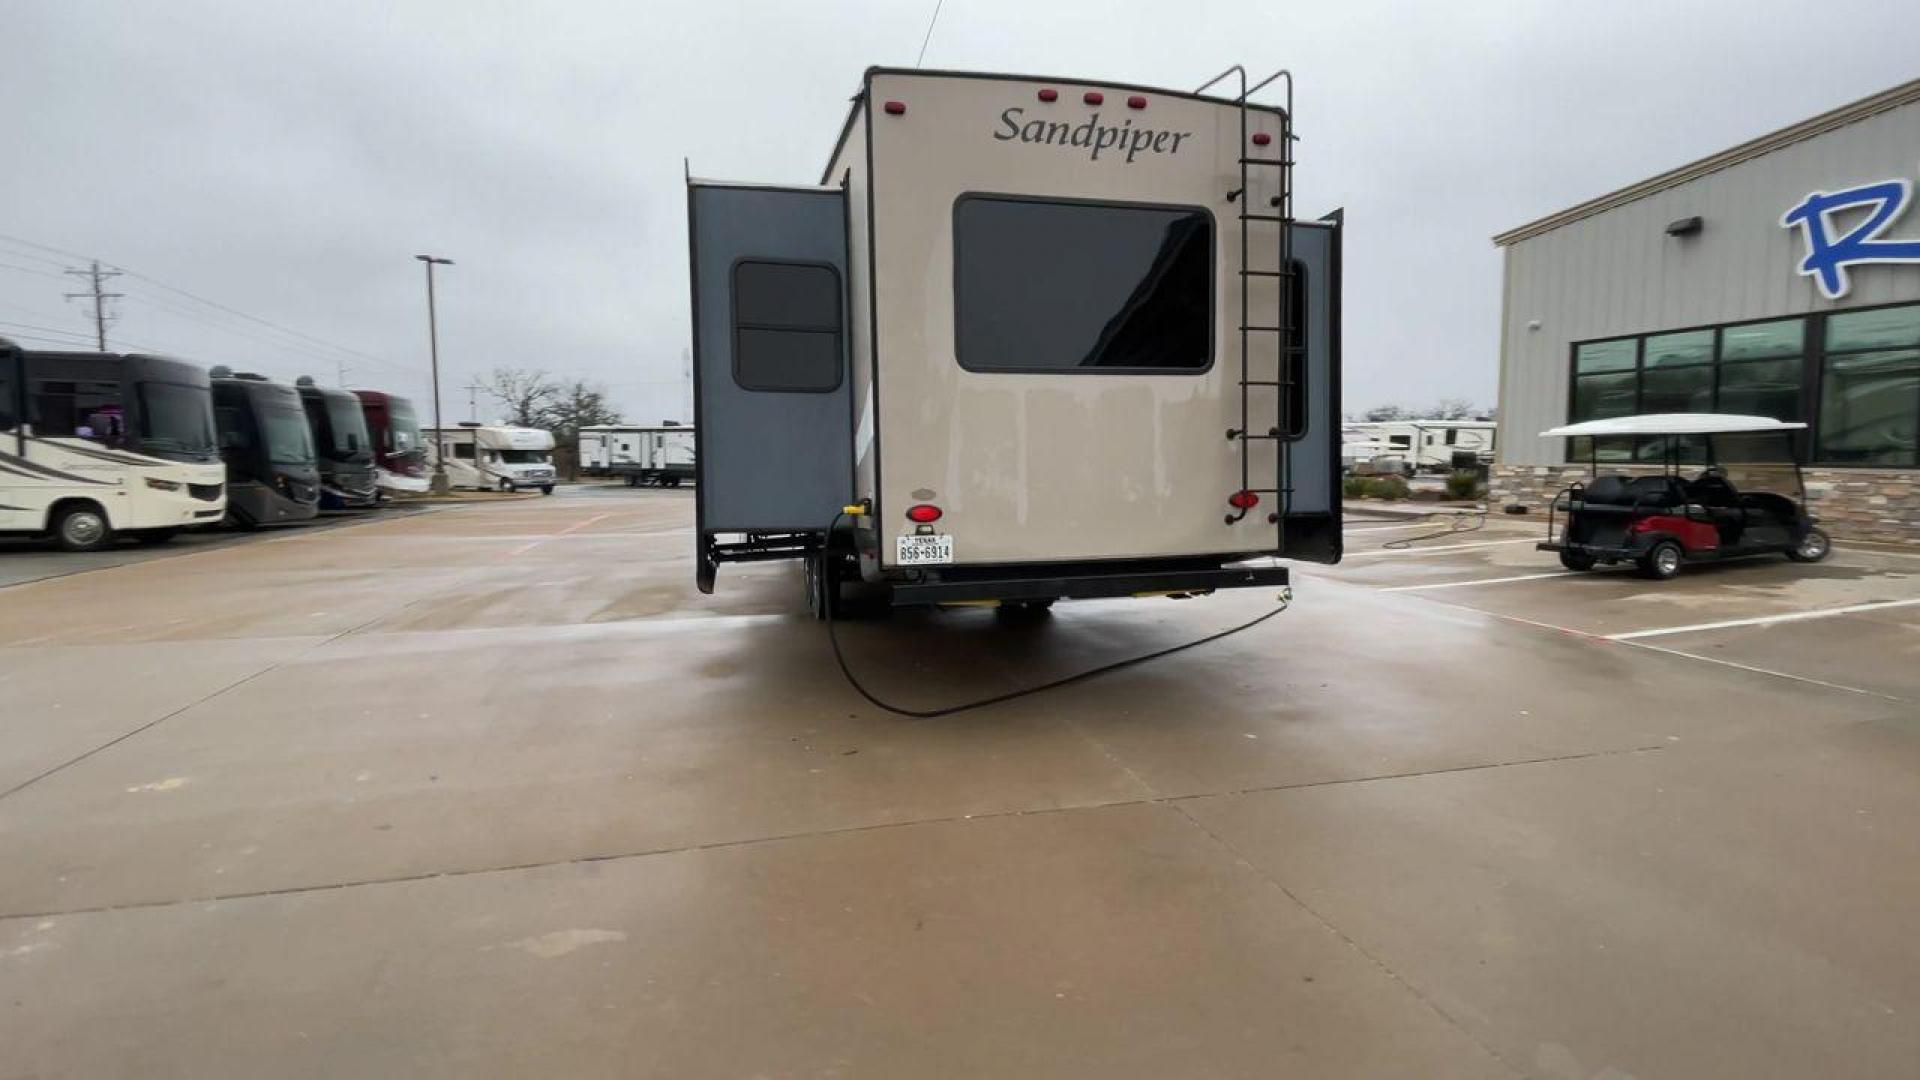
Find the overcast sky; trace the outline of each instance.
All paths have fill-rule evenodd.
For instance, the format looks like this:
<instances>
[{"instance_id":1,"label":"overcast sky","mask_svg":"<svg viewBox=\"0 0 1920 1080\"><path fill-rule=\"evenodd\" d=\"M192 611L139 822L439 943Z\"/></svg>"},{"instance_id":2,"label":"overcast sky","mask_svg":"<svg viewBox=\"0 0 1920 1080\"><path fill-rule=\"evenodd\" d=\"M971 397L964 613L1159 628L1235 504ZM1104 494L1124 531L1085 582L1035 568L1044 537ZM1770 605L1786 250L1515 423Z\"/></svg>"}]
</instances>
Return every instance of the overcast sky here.
<instances>
[{"instance_id":1,"label":"overcast sky","mask_svg":"<svg viewBox=\"0 0 1920 1080\"><path fill-rule=\"evenodd\" d=\"M348 384L428 397L421 251L457 260L440 278L443 401L450 419L467 417L464 385L496 366L535 367L606 383L631 420L679 415L688 324L683 156L701 176L809 184L817 179L864 66L913 64L934 0L793 3L417 0L282 2L0 0L0 233L130 268L109 343L330 382L344 360ZM1910 0L1871 2L1453 3L945 0L925 65L1192 87L1230 63L1294 69L1298 81L1299 213L1347 208L1346 408L1460 396L1491 405L1496 389L1499 261L1490 234L1919 75L1920 31ZM0 238L0 334L58 339L88 329L88 312L60 295L80 285L58 273L78 260ZM329 343L315 344L167 291L162 284Z\"/></svg>"}]
</instances>

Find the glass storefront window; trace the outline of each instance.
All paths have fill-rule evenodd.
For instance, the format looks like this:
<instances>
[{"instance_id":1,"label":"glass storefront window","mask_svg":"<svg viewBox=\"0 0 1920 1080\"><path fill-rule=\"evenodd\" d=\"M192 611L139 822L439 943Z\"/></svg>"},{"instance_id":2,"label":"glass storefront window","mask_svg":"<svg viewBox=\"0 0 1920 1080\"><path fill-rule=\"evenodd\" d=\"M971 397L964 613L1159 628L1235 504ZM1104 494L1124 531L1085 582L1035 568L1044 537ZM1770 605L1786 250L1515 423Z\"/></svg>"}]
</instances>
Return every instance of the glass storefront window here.
<instances>
[{"instance_id":1,"label":"glass storefront window","mask_svg":"<svg viewBox=\"0 0 1920 1080\"><path fill-rule=\"evenodd\" d=\"M1822 383L1818 459L1835 463L1865 465L1915 465L1920 426L1920 348L1827 357Z\"/></svg>"},{"instance_id":2,"label":"glass storefront window","mask_svg":"<svg viewBox=\"0 0 1920 1080\"><path fill-rule=\"evenodd\" d=\"M1720 381L1716 411L1724 413L1765 416L1789 422L1801 420L1802 359L1796 356L1777 360L1757 360L1723 364L1720 369Z\"/></svg>"},{"instance_id":3,"label":"glass storefront window","mask_svg":"<svg viewBox=\"0 0 1920 1080\"><path fill-rule=\"evenodd\" d=\"M1920 347L1920 304L1901 307L1831 314L1827 319L1824 345L1828 351L1875 350Z\"/></svg>"},{"instance_id":4,"label":"glass storefront window","mask_svg":"<svg viewBox=\"0 0 1920 1080\"><path fill-rule=\"evenodd\" d=\"M1575 374L1585 375L1603 372L1630 371L1636 366L1637 340L1630 338L1610 341L1587 343L1577 347L1575 361Z\"/></svg>"},{"instance_id":5,"label":"glass storefront window","mask_svg":"<svg viewBox=\"0 0 1920 1080\"><path fill-rule=\"evenodd\" d=\"M1652 368L1644 372L1638 411L1646 413L1687 413L1712 411L1714 372L1711 365L1693 365L1679 368Z\"/></svg>"},{"instance_id":6,"label":"glass storefront window","mask_svg":"<svg viewBox=\"0 0 1920 1080\"><path fill-rule=\"evenodd\" d=\"M1670 366L1712 363L1715 333L1710 329L1652 336L1647 338L1644 353L1644 366L1649 369Z\"/></svg>"},{"instance_id":7,"label":"glass storefront window","mask_svg":"<svg viewBox=\"0 0 1920 1080\"><path fill-rule=\"evenodd\" d=\"M1619 373L1583 376L1575 380L1575 389L1572 418L1574 422L1618 416L1632 415L1635 411L1635 402L1637 377L1633 371Z\"/></svg>"},{"instance_id":8,"label":"glass storefront window","mask_svg":"<svg viewBox=\"0 0 1920 1080\"><path fill-rule=\"evenodd\" d=\"M1777 357L1798 356L1803 352L1805 341L1805 320L1798 318L1761 323L1755 323L1726 327L1721 332L1720 360L1724 362Z\"/></svg>"}]
</instances>

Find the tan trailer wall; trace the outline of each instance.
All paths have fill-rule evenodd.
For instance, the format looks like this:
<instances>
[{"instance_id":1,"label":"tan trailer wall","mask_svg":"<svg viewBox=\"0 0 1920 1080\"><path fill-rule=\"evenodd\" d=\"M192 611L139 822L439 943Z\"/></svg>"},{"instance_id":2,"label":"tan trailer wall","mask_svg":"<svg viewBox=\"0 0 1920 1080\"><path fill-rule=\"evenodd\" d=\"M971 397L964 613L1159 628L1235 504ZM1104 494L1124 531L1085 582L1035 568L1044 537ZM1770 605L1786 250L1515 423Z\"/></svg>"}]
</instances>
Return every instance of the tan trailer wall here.
<instances>
[{"instance_id":1,"label":"tan trailer wall","mask_svg":"<svg viewBox=\"0 0 1920 1080\"><path fill-rule=\"evenodd\" d=\"M896 535L913 530L903 513L915 501L940 504L960 563L1034 562L1171 556L1272 550L1276 531L1265 521L1273 496L1237 525L1226 525L1227 497L1240 486L1240 450L1224 433L1239 424L1239 207L1224 196L1239 183L1240 111L1221 103L1148 92L1146 109L1128 108L1129 90L1095 84L876 73L870 83L878 366L879 514L882 560L891 563ZM1215 218L1214 364L1197 374L984 373L964 370L955 356L953 217L955 199L968 192L1200 206ZM1094 161L1086 148L996 139L1005 109L1018 107L1021 122L1038 119L1079 125L1097 112L1100 122L1184 133L1177 153L1103 154ZM1274 269L1280 247L1276 224L1254 224L1254 268ZM1250 366L1253 379L1276 378L1277 336L1256 335ZM1277 279L1253 280L1254 322L1271 323L1277 307ZM1273 443L1257 442L1251 487L1274 487ZM1279 170L1256 169L1252 205L1265 213ZM1274 390L1260 389L1252 427L1261 432L1276 421ZM1278 152L1279 117L1255 112L1252 125L1275 139L1258 153ZM1036 100L1042 86L1058 90L1056 103ZM1087 89L1105 94L1099 107L1082 102ZM885 101L904 103L904 115L887 115Z\"/></svg>"}]
</instances>

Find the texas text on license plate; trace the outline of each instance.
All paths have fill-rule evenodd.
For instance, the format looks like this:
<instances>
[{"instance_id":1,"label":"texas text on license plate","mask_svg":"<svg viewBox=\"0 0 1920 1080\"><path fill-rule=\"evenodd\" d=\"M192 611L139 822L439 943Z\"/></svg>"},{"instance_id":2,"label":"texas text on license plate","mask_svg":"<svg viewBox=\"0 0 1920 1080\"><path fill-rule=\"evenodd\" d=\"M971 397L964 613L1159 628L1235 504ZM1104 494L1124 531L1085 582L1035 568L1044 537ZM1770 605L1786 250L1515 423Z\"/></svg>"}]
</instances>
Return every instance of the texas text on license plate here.
<instances>
[{"instance_id":1,"label":"texas text on license plate","mask_svg":"<svg viewBox=\"0 0 1920 1080\"><path fill-rule=\"evenodd\" d=\"M902 566L952 564L954 560L953 537L946 535L903 535L896 538L896 564Z\"/></svg>"}]
</instances>

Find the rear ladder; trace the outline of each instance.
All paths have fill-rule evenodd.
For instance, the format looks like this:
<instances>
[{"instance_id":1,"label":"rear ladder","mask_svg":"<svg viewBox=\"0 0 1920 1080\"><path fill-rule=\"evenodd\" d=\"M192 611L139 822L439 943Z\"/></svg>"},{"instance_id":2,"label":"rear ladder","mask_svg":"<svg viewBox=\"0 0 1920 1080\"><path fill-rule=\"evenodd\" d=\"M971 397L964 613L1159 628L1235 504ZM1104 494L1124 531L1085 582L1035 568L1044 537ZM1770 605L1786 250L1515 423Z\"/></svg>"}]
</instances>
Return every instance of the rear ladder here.
<instances>
[{"instance_id":1,"label":"rear ladder","mask_svg":"<svg viewBox=\"0 0 1920 1080\"><path fill-rule=\"evenodd\" d=\"M1230 76L1237 76L1240 137L1238 159L1239 187L1227 193L1227 200L1239 207L1240 244L1237 274L1240 282L1240 425L1226 430L1226 438L1240 446L1240 493L1273 496L1276 503L1267 520L1276 527L1275 552L1285 550L1285 519L1293 491L1288 459L1288 440L1300 434L1286 429L1288 418L1303 414L1296 396L1304 392L1293 376L1306 345L1295 332L1296 269L1292 253L1293 82L1290 72L1283 69L1249 87L1245 68L1236 64L1197 89L1200 93ZM1248 121L1251 95L1277 80L1284 80L1285 96L1278 157L1252 156ZM1253 378L1250 355L1254 334L1277 334L1275 377L1271 380ZM1275 488L1251 487L1251 444L1269 440L1275 447ZM1275 280L1277 290L1275 320L1270 324L1255 323L1251 303L1252 283L1255 278ZM1251 267L1252 234L1256 227L1278 229L1277 267ZM1277 169L1279 189L1267 199L1267 212L1252 211L1252 169ZM1253 431L1251 395L1254 388L1274 389L1274 421L1262 434ZM1246 517L1248 506L1238 506L1224 520L1233 525Z\"/></svg>"}]
</instances>

